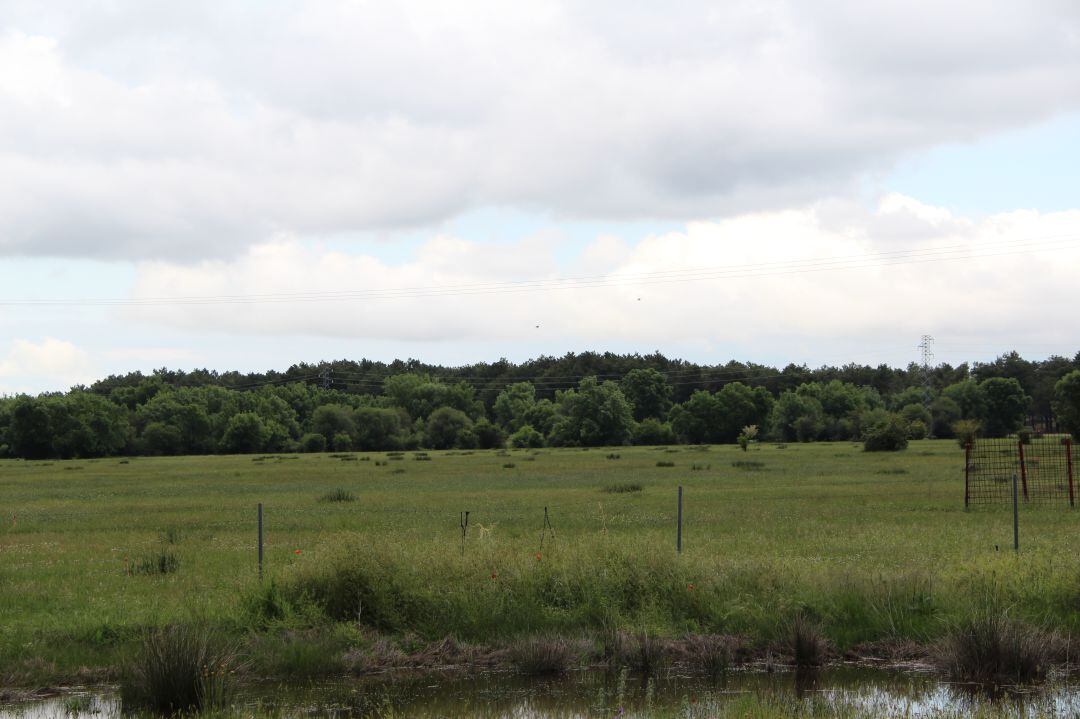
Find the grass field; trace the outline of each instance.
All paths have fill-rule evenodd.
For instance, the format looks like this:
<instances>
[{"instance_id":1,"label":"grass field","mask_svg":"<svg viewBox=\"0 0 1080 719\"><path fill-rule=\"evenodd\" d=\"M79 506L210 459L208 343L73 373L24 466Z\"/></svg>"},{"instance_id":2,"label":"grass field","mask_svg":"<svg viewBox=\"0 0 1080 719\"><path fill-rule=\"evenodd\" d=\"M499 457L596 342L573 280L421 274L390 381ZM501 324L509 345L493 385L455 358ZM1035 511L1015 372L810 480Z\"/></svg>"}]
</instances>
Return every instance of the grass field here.
<instances>
[{"instance_id":1,"label":"grass field","mask_svg":"<svg viewBox=\"0 0 1080 719\"><path fill-rule=\"evenodd\" d=\"M902 453L866 453L851 443L754 446L746 454L734 446L322 455L107 459L59 462L0 461L0 662L9 683L70 675L79 666L107 666L125 653L139 628L195 618L247 637L282 627L365 625L389 635L496 642L527 635L625 630L671 637L693 632L738 634L766 643L797 613L812 616L838 650L874 641L934 641L951 623L988 607L1070 635L1080 629L1080 538L1077 515L1066 507L1021 508L1020 555L1011 552L1012 520L1008 507L963 509L962 455L953 442L921 440ZM265 504L265 581L260 589L256 558L256 506ZM684 552L675 554L676 487L684 486ZM546 506L554 532L540 547ZM470 511L463 553L459 516Z\"/></svg>"}]
</instances>

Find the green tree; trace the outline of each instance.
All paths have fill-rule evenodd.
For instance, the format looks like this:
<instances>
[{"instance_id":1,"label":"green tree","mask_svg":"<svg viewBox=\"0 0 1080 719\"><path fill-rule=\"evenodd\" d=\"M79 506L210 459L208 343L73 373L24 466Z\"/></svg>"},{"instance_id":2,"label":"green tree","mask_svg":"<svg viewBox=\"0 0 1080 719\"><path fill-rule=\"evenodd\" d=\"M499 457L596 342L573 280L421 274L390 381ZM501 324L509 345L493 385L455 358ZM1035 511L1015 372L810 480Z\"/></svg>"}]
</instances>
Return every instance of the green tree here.
<instances>
[{"instance_id":1,"label":"green tree","mask_svg":"<svg viewBox=\"0 0 1080 719\"><path fill-rule=\"evenodd\" d=\"M960 407L954 400L946 396L939 396L931 403L930 410L932 418L930 430L935 438L949 438L953 436L953 425L963 416Z\"/></svg>"},{"instance_id":2,"label":"green tree","mask_svg":"<svg viewBox=\"0 0 1080 719\"><path fill-rule=\"evenodd\" d=\"M151 455L164 455L168 456L180 454L184 451L184 438L179 428L171 424L155 421L146 425L141 436L141 442L145 452Z\"/></svg>"},{"instance_id":3,"label":"green tree","mask_svg":"<svg viewBox=\"0 0 1080 719\"><path fill-rule=\"evenodd\" d=\"M459 446L459 435L466 431L471 434L473 423L463 411L450 407L440 407L432 412L427 419L425 431L427 445L434 449L447 449Z\"/></svg>"},{"instance_id":4,"label":"green tree","mask_svg":"<svg viewBox=\"0 0 1080 719\"><path fill-rule=\"evenodd\" d=\"M718 441L719 429L723 420L721 403L716 395L705 390L696 390L687 401L672 408L670 412L671 428L682 441L694 444L704 444Z\"/></svg>"},{"instance_id":5,"label":"green tree","mask_svg":"<svg viewBox=\"0 0 1080 719\"><path fill-rule=\"evenodd\" d=\"M529 382L520 382L508 386L499 393L493 406L493 412L497 421L510 432L514 432L523 424L528 422L527 418L528 414L536 405L536 394L534 385Z\"/></svg>"},{"instance_id":6,"label":"green tree","mask_svg":"<svg viewBox=\"0 0 1080 719\"><path fill-rule=\"evenodd\" d=\"M311 431L331 439L341 432L352 436L357 432L353 417L354 411L351 407L341 404L326 404L316 408L312 414L311 423Z\"/></svg>"},{"instance_id":7,"label":"green tree","mask_svg":"<svg viewBox=\"0 0 1080 719\"><path fill-rule=\"evenodd\" d=\"M942 395L951 400L960 408L961 419L968 419L981 420L986 414L986 397L982 386L976 381L970 379L950 385L943 390Z\"/></svg>"},{"instance_id":8,"label":"green tree","mask_svg":"<svg viewBox=\"0 0 1080 719\"><path fill-rule=\"evenodd\" d=\"M242 412L236 414L228 421L220 445L221 451L228 453L249 453L262 451L267 441L270 437L270 432L259 415L253 412Z\"/></svg>"},{"instance_id":9,"label":"green tree","mask_svg":"<svg viewBox=\"0 0 1080 719\"><path fill-rule=\"evenodd\" d=\"M1060 426L1075 437L1080 438L1080 369L1066 374L1055 384L1054 393L1054 409Z\"/></svg>"},{"instance_id":10,"label":"green tree","mask_svg":"<svg viewBox=\"0 0 1080 719\"><path fill-rule=\"evenodd\" d=\"M620 382L619 386L623 394L632 406L634 419L639 422L647 418L663 419L671 406L672 390L663 374L652 368L636 368L627 373Z\"/></svg>"},{"instance_id":11,"label":"green tree","mask_svg":"<svg viewBox=\"0 0 1080 719\"><path fill-rule=\"evenodd\" d=\"M557 445L580 446L620 445L629 443L633 426L633 417L630 405L615 382L609 381L601 383L594 377L587 377L581 380L577 389L557 393L558 418L552 430L552 443Z\"/></svg>"},{"instance_id":12,"label":"green tree","mask_svg":"<svg viewBox=\"0 0 1080 719\"><path fill-rule=\"evenodd\" d=\"M358 407L353 413L353 421L355 428L355 448L361 451L384 451L401 449L403 445L402 435L406 432L406 422L400 409L373 407Z\"/></svg>"},{"instance_id":13,"label":"green tree","mask_svg":"<svg viewBox=\"0 0 1080 719\"><path fill-rule=\"evenodd\" d=\"M820 401L815 397L788 391L780 395L773 407L770 420L773 435L778 439L785 441L799 440L803 442L817 440L825 428L824 413Z\"/></svg>"},{"instance_id":14,"label":"green tree","mask_svg":"<svg viewBox=\"0 0 1080 719\"><path fill-rule=\"evenodd\" d=\"M1019 381L1014 378L992 377L981 382L979 386L985 398L985 413L982 424L986 436L993 437L1005 436L1021 428L1031 399L1025 393Z\"/></svg>"},{"instance_id":15,"label":"green tree","mask_svg":"<svg viewBox=\"0 0 1080 719\"><path fill-rule=\"evenodd\" d=\"M43 401L27 396L18 396L14 402L11 411L11 420L8 432L8 439L12 455L26 459L43 459L53 456L52 431L50 415Z\"/></svg>"}]
</instances>

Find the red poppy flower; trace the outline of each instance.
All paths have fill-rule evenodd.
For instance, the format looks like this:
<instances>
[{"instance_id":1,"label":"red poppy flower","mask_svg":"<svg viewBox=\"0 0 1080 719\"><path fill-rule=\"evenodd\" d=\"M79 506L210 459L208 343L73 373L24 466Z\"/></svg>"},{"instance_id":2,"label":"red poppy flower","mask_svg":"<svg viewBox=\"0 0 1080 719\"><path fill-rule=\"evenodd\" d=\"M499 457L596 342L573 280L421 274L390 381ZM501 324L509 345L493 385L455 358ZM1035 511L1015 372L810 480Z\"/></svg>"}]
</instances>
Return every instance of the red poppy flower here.
<instances>
[{"instance_id":1,"label":"red poppy flower","mask_svg":"<svg viewBox=\"0 0 1080 719\"><path fill-rule=\"evenodd\" d=\"M535 555L536 562L537 561L541 561L542 557L541 553L539 552L538 551Z\"/></svg>"},{"instance_id":2,"label":"red poppy flower","mask_svg":"<svg viewBox=\"0 0 1080 719\"><path fill-rule=\"evenodd\" d=\"M694 584L692 583L690 583L687 585L688 591L693 591L694 589Z\"/></svg>"},{"instance_id":3,"label":"red poppy flower","mask_svg":"<svg viewBox=\"0 0 1080 719\"><path fill-rule=\"evenodd\" d=\"M493 581L497 579L497 574L494 572L492 572L490 576L491 580L493 580Z\"/></svg>"},{"instance_id":4,"label":"red poppy flower","mask_svg":"<svg viewBox=\"0 0 1080 719\"><path fill-rule=\"evenodd\" d=\"M295 549L294 552L295 555L300 555L301 553L301 549Z\"/></svg>"}]
</instances>

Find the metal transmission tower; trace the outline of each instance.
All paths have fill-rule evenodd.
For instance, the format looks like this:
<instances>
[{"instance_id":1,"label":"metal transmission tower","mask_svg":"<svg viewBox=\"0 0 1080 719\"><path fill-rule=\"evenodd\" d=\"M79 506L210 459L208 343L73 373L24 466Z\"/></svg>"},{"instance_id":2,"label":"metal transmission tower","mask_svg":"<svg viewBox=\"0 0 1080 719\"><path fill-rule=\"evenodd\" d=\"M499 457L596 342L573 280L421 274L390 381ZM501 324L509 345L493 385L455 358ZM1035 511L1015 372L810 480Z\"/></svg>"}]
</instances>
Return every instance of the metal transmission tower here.
<instances>
[{"instance_id":1,"label":"metal transmission tower","mask_svg":"<svg viewBox=\"0 0 1080 719\"><path fill-rule=\"evenodd\" d=\"M321 381L321 385L323 389L331 389L333 381L331 374L331 366L326 366L320 371L319 377Z\"/></svg>"},{"instance_id":2,"label":"metal transmission tower","mask_svg":"<svg viewBox=\"0 0 1080 719\"><path fill-rule=\"evenodd\" d=\"M921 336L921 341L918 346L921 351L921 355L922 383L924 391L924 402L928 410L931 401L932 381L932 369L934 361L933 343L935 339L931 336L925 334Z\"/></svg>"}]
</instances>

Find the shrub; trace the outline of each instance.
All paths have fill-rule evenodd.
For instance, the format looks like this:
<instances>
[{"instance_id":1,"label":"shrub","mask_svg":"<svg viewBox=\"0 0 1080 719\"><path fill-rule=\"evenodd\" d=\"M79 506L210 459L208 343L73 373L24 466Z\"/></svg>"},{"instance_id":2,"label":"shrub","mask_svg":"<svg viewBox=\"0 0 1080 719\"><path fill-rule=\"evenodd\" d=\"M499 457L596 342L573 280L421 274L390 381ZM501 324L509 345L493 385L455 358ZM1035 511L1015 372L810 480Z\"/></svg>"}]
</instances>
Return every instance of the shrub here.
<instances>
[{"instance_id":1,"label":"shrub","mask_svg":"<svg viewBox=\"0 0 1080 719\"><path fill-rule=\"evenodd\" d=\"M121 684L121 695L125 709L148 709L163 715L174 715L205 710L222 706L227 702L234 672L238 664L235 652L232 648L218 643L208 628L185 625L172 625L149 630L144 636L137 655L124 669Z\"/></svg>"},{"instance_id":2,"label":"shrub","mask_svg":"<svg viewBox=\"0 0 1080 719\"><path fill-rule=\"evenodd\" d=\"M505 434L502 429L485 418L483 418L474 423L473 430L477 440L477 447L481 449L489 449L500 448L505 444L506 438Z\"/></svg>"},{"instance_id":3,"label":"shrub","mask_svg":"<svg viewBox=\"0 0 1080 719\"><path fill-rule=\"evenodd\" d=\"M299 449L301 452L310 453L325 452L327 443L324 435L317 433L307 433L302 436L299 441Z\"/></svg>"},{"instance_id":4,"label":"shrub","mask_svg":"<svg viewBox=\"0 0 1080 719\"><path fill-rule=\"evenodd\" d=\"M677 441L675 433L670 423L664 422L654 418L647 418L635 426L632 435L632 444L637 445L661 445L672 444Z\"/></svg>"},{"instance_id":5,"label":"shrub","mask_svg":"<svg viewBox=\"0 0 1080 719\"><path fill-rule=\"evenodd\" d=\"M966 419L954 422L952 426L952 431L960 447L963 448L974 443L977 438L980 428L980 423L975 420Z\"/></svg>"},{"instance_id":6,"label":"shrub","mask_svg":"<svg viewBox=\"0 0 1080 719\"><path fill-rule=\"evenodd\" d=\"M339 432L333 435L331 443L331 448L336 452L350 451L353 445L353 440L351 435L345 432Z\"/></svg>"},{"instance_id":7,"label":"shrub","mask_svg":"<svg viewBox=\"0 0 1080 719\"><path fill-rule=\"evenodd\" d=\"M515 448L538 448L544 446L544 437L539 432L529 425L525 424L510 436L509 441L510 445Z\"/></svg>"},{"instance_id":8,"label":"shrub","mask_svg":"<svg viewBox=\"0 0 1080 719\"><path fill-rule=\"evenodd\" d=\"M928 433L927 425L922 420L913 420L908 424L907 435L908 439L917 440L925 439Z\"/></svg>"},{"instance_id":9,"label":"shrub","mask_svg":"<svg viewBox=\"0 0 1080 719\"><path fill-rule=\"evenodd\" d=\"M754 471L763 469L765 466L765 462L754 460L736 460L731 463L731 466L735 468L747 471Z\"/></svg>"},{"instance_id":10,"label":"shrub","mask_svg":"<svg viewBox=\"0 0 1080 719\"><path fill-rule=\"evenodd\" d=\"M865 451L897 451L905 449L908 444L908 427L902 418L898 415L890 413L868 427L865 433L863 447Z\"/></svg>"},{"instance_id":11,"label":"shrub","mask_svg":"<svg viewBox=\"0 0 1080 719\"><path fill-rule=\"evenodd\" d=\"M674 467L675 463L671 461L659 461L655 463L657 467Z\"/></svg>"}]
</instances>

